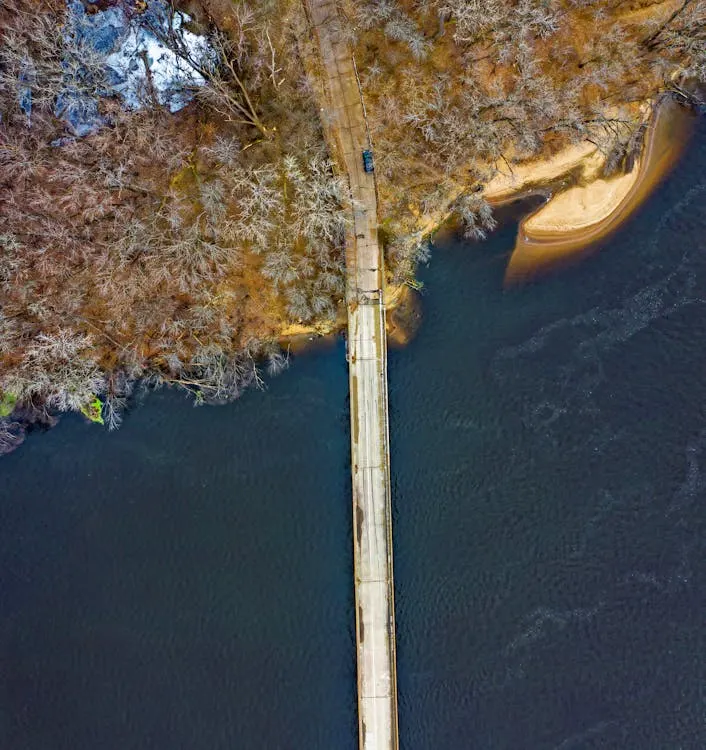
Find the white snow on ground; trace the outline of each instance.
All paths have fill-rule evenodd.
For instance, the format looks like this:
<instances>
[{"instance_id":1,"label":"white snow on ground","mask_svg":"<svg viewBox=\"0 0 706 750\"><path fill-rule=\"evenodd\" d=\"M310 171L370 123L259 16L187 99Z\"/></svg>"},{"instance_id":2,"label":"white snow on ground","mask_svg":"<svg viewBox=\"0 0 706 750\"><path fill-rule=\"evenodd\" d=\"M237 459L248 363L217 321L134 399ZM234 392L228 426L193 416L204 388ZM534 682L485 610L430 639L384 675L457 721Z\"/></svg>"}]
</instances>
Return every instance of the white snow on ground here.
<instances>
[{"instance_id":1,"label":"white snow on ground","mask_svg":"<svg viewBox=\"0 0 706 750\"><path fill-rule=\"evenodd\" d=\"M122 80L112 86L123 98L128 107L136 109L150 102L152 96L145 68L145 57L151 72L154 95L160 104L175 112L184 107L193 97L193 88L206 84L204 78L186 59L177 55L160 40L146 29L138 25L131 25L130 29L117 50L106 58L106 63ZM193 61L208 61L213 54L204 37L195 34L182 27L191 19L184 13L176 13L173 28L181 38Z\"/></svg>"},{"instance_id":2,"label":"white snow on ground","mask_svg":"<svg viewBox=\"0 0 706 750\"><path fill-rule=\"evenodd\" d=\"M142 13L129 16L120 5L89 14L80 0L66 0L68 16L64 32L66 44L74 57L67 62L66 88L57 98L55 113L64 120L74 136L81 137L98 130L105 122L99 113L98 98L118 93L129 110L154 106L155 102L175 112L187 105L194 95L197 88L207 83L197 70L215 63L215 54L205 37L193 33L184 27L192 19L184 12L172 12L166 0L150 0ZM87 64L85 70L75 70L76 57L82 60L82 50L91 57L92 66L104 64L105 81ZM79 79L84 74L98 79L93 91ZM31 101L25 97L20 103L26 112L31 110ZM168 39L173 51L162 39Z\"/></svg>"}]
</instances>

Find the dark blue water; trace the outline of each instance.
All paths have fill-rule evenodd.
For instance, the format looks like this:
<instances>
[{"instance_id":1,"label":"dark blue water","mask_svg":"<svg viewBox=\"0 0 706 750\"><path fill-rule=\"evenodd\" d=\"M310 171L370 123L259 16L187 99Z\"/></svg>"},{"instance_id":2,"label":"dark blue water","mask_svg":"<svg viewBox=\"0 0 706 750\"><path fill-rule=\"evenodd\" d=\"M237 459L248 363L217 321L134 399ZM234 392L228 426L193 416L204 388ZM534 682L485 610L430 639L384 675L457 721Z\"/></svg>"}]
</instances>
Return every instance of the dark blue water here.
<instances>
[{"instance_id":1,"label":"dark blue water","mask_svg":"<svg viewBox=\"0 0 706 750\"><path fill-rule=\"evenodd\" d=\"M503 291L502 278L516 228L510 223L484 244L469 245L446 236L424 273L423 322L416 340L390 356L401 741L404 750L696 750L706 747L706 412L706 129L703 123L687 158L624 230L582 264L528 286ZM222 750L236 748L351 750L357 746L346 369L340 345L300 357L290 371L232 406L194 409L174 392L151 394L113 435L71 417L0 462L0 750Z\"/></svg>"},{"instance_id":2,"label":"dark blue water","mask_svg":"<svg viewBox=\"0 0 706 750\"><path fill-rule=\"evenodd\" d=\"M45 435L33 436L3 463L0 511L0 707L0 749L5 750L216 750L235 748L355 748L357 731L348 455L347 377L344 350L341 346L301 358L292 372L271 382L268 393L251 392L231 407L194 408L176 393L154 393L128 417L121 431L106 435L73 417Z\"/></svg>"},{"instance_id":3,"label":"dark blue water","mask_svg":"<svg viewBox=\"0 0 706 750\"><path fill-rule=\"evenodd\" d=\"M515 228L509 225L483 246L445 240L425 277L424 322L416 339L405 351L392 354L390 370L394 475L398 647L401 733L406 749L475 748L485 750L706 749L706 361L706 129L702 126L690 155L634 220L596 255L572 269L524 288L502 291L502 279Z\"/></svg>"}]
</instances>

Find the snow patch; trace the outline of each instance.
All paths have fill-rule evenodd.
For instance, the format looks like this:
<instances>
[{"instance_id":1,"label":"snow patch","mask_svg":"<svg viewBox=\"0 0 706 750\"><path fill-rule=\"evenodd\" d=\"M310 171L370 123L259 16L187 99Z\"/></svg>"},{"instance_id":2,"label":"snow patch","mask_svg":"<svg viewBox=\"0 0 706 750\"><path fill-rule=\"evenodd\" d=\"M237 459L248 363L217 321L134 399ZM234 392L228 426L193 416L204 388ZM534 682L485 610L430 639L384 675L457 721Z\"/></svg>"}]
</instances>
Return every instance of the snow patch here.
<instances>
[{"instance_id":1,"label":"snow patch","mask_svg":"<svg viewBox=\"0 0 706 750\"><path fill-rule=\"evenodd\" d=\"M173 113L185 107L193 98L198 87L205 85L206 81L198 69L213 64L214 54L205 37L189 31L185 26L191 20L187 13L172 12L163 0L153 0L143 13L129 16L121 6L115 6L89 14L80 0L67 0L67 20L64 39L75 49L84 49L104 62L105 87L96 96L120 95L126 107L133 110L157 104L166 107ZM55 110L58 117L62 117L78 137L95 131L104 123L98 113L98 99L78 90L69 78L65 91L58 97ZM25 110L32 106L26 101Z\"/></svg>"},{"instance_id":2,"label":"snow patch","mask_svg":"<svg viewBox=\"0 0 706 750\"><path fill-rule=\"evenodd\" d=\"M160 24L156 31L161 35L175 34L183 48L178 55L149 29L141 25L132 25L118 50L106 58L106 64L119 81L113 87L123 98L128 107L136 109L156 98L160 105L168 107L172 113L184 107L194 97L194 89L207 83L197 68L211 60L213 54L204 37L195 34L183 27L190 19L187 14L178 12L174 16L171 25L168 18L159 18Z\"/></svg>"}]
</instances>

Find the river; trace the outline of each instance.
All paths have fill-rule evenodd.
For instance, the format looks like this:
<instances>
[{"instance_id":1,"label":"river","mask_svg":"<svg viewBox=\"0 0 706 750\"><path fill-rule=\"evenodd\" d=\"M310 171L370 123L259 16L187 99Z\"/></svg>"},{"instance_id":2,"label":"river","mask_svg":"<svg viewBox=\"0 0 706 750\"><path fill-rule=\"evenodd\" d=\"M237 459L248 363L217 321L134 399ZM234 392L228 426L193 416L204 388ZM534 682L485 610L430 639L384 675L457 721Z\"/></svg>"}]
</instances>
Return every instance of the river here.
<instances>
[{"instance_id":1,"label":"river","mask_svg":"<svg viewBox=\"0 0 706 750\"><path fill-rule=\"evenodd\" d=\"M438 239L432 262L423 271L422 324L410 345L389 354L401 743L404 750L657 750L706 748L706 627L706 137L703 117L688 155L623 229L582 263L520 287L502 287L517 225L510 220L484 244L467 244L449 232ZM0 747L10 750L300 750L355 750L357 743L347 384L344 345L339 341L297 357L289 371L229 406L195 408L177 392L154 392L131 410L119 432L107 433L73 416L45 434L33 434L18 451L0 460Z\"/></svg>"}]
</instances>

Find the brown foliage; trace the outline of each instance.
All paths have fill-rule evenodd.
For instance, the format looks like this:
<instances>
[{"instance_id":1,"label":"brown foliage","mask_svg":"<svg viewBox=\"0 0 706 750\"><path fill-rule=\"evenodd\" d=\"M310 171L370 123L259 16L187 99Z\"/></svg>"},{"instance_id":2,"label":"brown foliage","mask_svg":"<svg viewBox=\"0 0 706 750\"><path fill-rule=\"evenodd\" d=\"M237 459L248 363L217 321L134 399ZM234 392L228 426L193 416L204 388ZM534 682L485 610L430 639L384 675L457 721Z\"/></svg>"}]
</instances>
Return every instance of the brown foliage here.
<instances>
[{"instance_id":1,"label":"brown foliage","mask_svg":"<svg viewBox=\"0 0 706 750\"><path fill-rule=\"evenodd\" d=\"M242 71L248 86L245 116L224 119L221 105L228 94L224 87L174 116L162 110L124 112L116 98L100 101L107 127L83 139L67 138L62 124L52 116L52 92L36 102L30 122L17 106L17 86L4 85L0 98L0 390L56 410L81 409L97 394L104 396L104 418L115 427L134 379L180 384L213 401L233 398L249 383L262 383L254 359L266 353L279 369L277 354L270 344L286 321L333 315L342 295L342 185L333 178L312 101L295 55L281 53L296 32L286 15L278 15L274 3L268 18L257 16L253 34L266 44L267 61L258 72L252 68L257 58L239 60L233 56L242 36L227 39L214 30L231 65L212 84L235 86L236 103L246 101L235 77ZM49 9L37 15L30 0L0 4L6 21L0 47L12 32L15 46L46 50L53 44L61 17ZM5 82L20 82L18 65L4 67Z\"/></svg>"},{"instance_id":2,"label":"brown foliage","mask_svg":"<svg viewBox=\"0 0 706 750\"><path fill-rule=\"evenodd\" d=\"M459 186L480 185L498 171L511 169L514 162L552 153L571 142L592 141L606 154L623 154L638 141L644 114L639 105L674 85L674 74L681 69L698 77L704 66L704 0L685 0L680 12L663 24L664 14L657 10L641 15L627 13L631 5L617 0L491 0L354 0L356 24L360 29L356 53L364 87L377 158L377 172L384 213L396 215L389 230L401 236L413 232L416 217L449 209L449 195L457 194ZM452 189L438 189L440 172Z\"/></svg>"}]
</instances>

